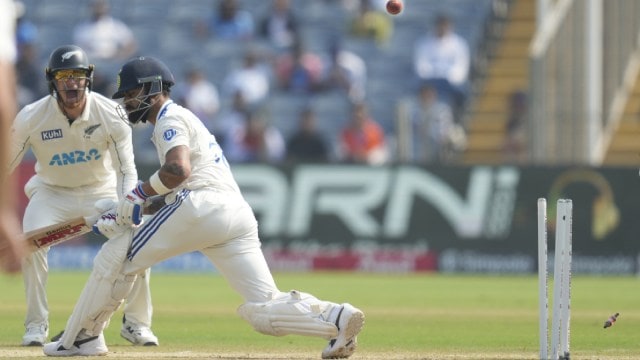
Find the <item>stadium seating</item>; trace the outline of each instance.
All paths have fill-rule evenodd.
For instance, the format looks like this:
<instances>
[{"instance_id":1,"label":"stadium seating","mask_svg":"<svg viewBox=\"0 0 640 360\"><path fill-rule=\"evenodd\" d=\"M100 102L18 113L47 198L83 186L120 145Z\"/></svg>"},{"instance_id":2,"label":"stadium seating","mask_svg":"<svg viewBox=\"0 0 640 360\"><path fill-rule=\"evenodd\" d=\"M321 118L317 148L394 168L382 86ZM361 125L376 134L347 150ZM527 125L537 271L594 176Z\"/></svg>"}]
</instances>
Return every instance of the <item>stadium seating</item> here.
<instances>
[{"instance_id":1,"label":"stadium seating","mask_svg":"<svg viewBox=\"0 0 640 360\"><path fill-rule=\"evenodd\" d=\"M373 115L390 135L394 130L395 104L400 98L413 95L417 89L412 67L413 44L417 38L429 30L436 15L441 12L448 12L455 21L456 30L469 41L472 51L476 51L482 42L483 26L489 15L493 0L424 0L407 2L404 13L393 17L394 30L389 47L382 49L362 41L350 39L345 30L349 14L344 9L341 1L335 0L295 1L291 2L301 21L302 33L311 50L326 52L329 40L336 35L342 36L345 46L358 54L367 61L368 73L367 102ZM174 71L176 76L180 76L187 64L195 63L202 66L211 80L218 86L231 67L237 65L244 51L243 44L222 42L214 39L199 39L194 36L193 29L196 22L205 19L215 11L217 2L209 0L111 0L112 15L124 21L131 27L137 38L140 46L140 53L153 55L163 58ZM51 50L61 44L70 42L73 26L89 17L88 2L81 0L23 0L27 8L29 18L39 27L41 55L44 63ZM341 114L346 114L347 104L331 94L319 96L316 102L321 123L326 123L326 130L331 131L340 128ZM290 98L291 104L283 104L290 100L286 95L274 92L271 116L278 118L287 118L289 114L280 114L293 109L300 99ZM264 0L239 0L257 19L267 12L271 2ZM279 119L278 125L286 126Z\"/></svg>"},{"instance_id":2,"label":"stadium seating","mask_svg":"<svg viewBox=\"0 0 640 360\"><path fill-rule=\"evenodd\" d=\"M535 1L531 0L513 2L510 10L499 35L495 49L491 54L484 79L476 92L469 116L468 129L468 146L463 157L463 162L470 164L484 163L489 164L498 164L504 162L506 158L503 149L506 134L507 108L509 95L516 91L526 91L528 86L528 46L535 30Z\"/></svg>"}]
</instances>

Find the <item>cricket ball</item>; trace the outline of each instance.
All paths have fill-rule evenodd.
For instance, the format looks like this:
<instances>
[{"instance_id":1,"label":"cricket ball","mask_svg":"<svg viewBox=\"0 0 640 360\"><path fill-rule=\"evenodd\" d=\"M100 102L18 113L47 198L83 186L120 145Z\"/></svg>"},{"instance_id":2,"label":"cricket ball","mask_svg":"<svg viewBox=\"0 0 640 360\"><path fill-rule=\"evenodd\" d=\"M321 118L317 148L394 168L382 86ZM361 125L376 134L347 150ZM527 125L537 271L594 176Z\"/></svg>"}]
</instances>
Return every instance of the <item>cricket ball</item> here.
<instances>
[{"instance_id":1,"label":"cricket ball","mask_svg":"<svg viewBox=\"0 0 640 360\"><path fill-rule=\"evenodd\" d=\"M402 10L403 8L403 4L401 0L388 0L386 4L386 9L389 14L395 15L399 14Z\"/></svg>"}]
</instances>

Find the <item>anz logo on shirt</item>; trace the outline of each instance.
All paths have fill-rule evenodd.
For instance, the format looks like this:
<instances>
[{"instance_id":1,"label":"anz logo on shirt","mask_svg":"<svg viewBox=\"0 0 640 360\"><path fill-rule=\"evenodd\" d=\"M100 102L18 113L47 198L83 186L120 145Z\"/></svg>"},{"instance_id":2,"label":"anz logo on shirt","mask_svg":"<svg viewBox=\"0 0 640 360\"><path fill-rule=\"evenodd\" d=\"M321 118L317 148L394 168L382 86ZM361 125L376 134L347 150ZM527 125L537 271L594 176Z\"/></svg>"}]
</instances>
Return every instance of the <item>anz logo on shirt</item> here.
<instances>
[{"instance_id":1,"label":"anz logo on shirt","mask_svg":"<svg viewBox=\"0 0 640 360\"><path fill-rule=\"evenodd\" d=\"M91 149L87 151L76 150L69 152L54 154L49 162L49 166L63 166L86 163L93 161L98 160L102 157L100 153L97 149Z\"/></svg>"}]
</instances>

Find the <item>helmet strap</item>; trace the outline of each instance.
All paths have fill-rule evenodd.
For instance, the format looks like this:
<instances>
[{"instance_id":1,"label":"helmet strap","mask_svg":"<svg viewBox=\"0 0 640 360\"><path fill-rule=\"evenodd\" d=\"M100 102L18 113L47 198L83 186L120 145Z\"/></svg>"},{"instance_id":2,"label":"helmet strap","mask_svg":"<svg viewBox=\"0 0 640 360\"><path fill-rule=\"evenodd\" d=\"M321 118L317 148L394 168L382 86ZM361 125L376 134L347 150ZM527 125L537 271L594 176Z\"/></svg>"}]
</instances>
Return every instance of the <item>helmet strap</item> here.
<instances>
[{"instance_id":1,"label":"helmet strap","mask_svg":"<svg viewBox=\"0 0 640 360\"><path fill-rule=\"evenodd\" d=\"M141 122L145 123L147 120L148 114L150 111L153 104L151 103L150 99L160 93L154 83L148 83L143 85L143 90L145 93L144 98L141 99L137 109L129 113L127 117L129 122L132 124L137 124L135 123ZM161 84L160 87L161 90Z\"/></svg>"}]
</instances>

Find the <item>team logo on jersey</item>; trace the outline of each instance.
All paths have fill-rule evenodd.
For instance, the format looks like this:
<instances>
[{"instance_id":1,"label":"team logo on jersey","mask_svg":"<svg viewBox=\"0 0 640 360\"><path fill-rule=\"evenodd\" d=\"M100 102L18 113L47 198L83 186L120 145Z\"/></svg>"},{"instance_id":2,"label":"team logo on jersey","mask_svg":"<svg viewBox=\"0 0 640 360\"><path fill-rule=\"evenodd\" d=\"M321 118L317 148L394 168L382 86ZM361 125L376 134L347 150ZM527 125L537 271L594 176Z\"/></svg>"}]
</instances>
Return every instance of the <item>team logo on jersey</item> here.
<instances>
[{"instance_id":1,"label":"team logo on jersey","mask_svg":"<svg viewBox=\"0 0 640 360\"><path fill-rule=\"evenodd\" d=\"M174 129L168 129L163 133L163 137L165 141L170 141L177 133L178 132Z\"/></svg>"},{"instance_id":2,"label":"team logo on jersey","mask_svg":"<svg viewBox=\"0 0 640 360\"><path fill-rule=\"evenodd\" d=\"M51 130L41 131L41 137L43 141L51 140L64 137L63 136L62 131L61 129L55 129Z\"/></svg>"},{"instance_id":3,"label":"team logo on jersey","mask_svg":"<svg viewBox=\"0 0 640 360\"><path fill-rule=\"evenodd\" d=\"M93 133L97 128L101 126L101 124L95 124L97 125L92 125L84 129L84 138L86 139L90 138Z\"/></svg>"}]
</instances>

